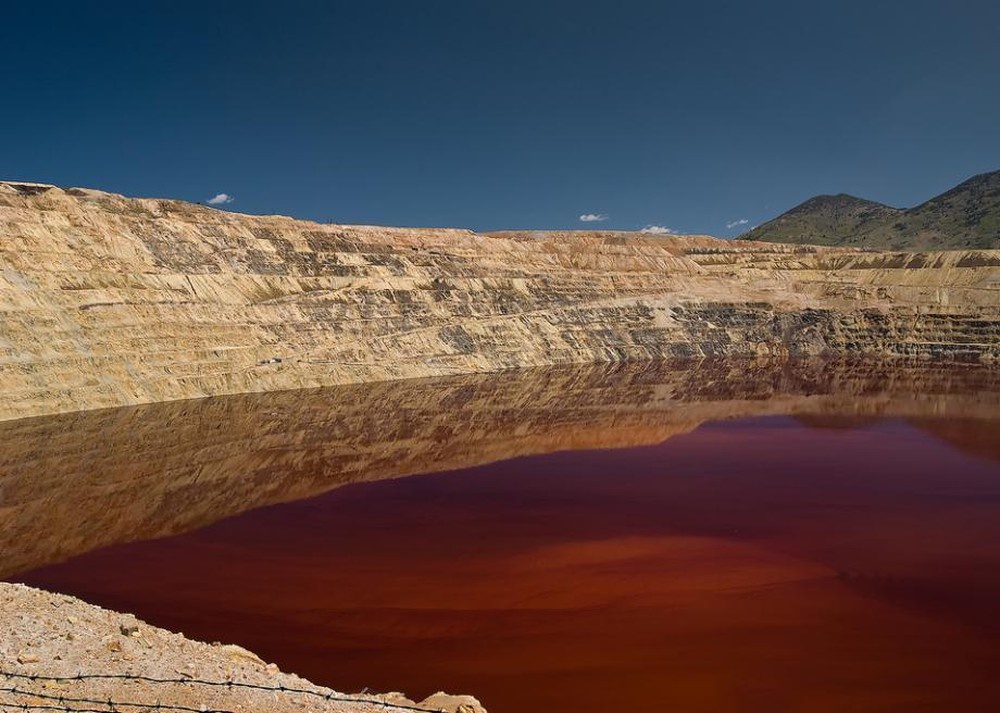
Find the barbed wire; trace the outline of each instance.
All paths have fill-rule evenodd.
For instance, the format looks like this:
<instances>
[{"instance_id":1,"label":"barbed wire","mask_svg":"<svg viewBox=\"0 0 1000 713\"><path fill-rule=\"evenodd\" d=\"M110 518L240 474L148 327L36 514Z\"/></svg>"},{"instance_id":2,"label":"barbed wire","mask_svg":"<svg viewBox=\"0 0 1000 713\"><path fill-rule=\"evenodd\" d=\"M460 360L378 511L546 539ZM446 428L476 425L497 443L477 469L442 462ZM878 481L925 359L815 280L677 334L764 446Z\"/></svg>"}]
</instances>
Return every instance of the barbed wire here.
<instances>
[{"instance_id":1,"label":"barbed wire","mask_svg":"<svg viewBox=\"0 0 1000 713\"><path fill-rule=\"evenodd\" d=\"M165 704L158 701L154 703L146 703L117 701L110 698L106 700L93 698L72 697L58 694L39 692L16 686L0 687L0 693L18 694L43 700L56 701L62 704L89 704L105 706L100 713L107 713L107 708L113 711L116 707L131 708L143 708L167 711L183 711L189 713L235 713L227 709L196 708L177 704ZM16 704L22 706L28 704Z\"/></svg>"},{"instance_id":2,"label":"barbed wire","mask_svg":"<svg viewBox=\"0 0 1000 713\"><path fill-rule=\"evenodd\" d=\"M189 677L163 678L134 674L87 674L81 673L71 676L56 676L37 674L24 674L0 670L0 677L38 682L68 683L95 680L119 680L138 681L157 685L166 684L223 688L231 690L235 688L311 696L330 702L366 704L393 710L412 711L420 713L440 713L434 709L406 704L395 703L375 698L350 696L282 685L272 686L241 681L214 681ZM0 687L0 693L5 692L34 697L44 700L56 700L72 703L106 706L101 709L33 706L29 704L10 704L0 703L0 706L12 706L14 710L56 710L83 713L115 713L114 706L169 711L180 711L184 713L231 713L231 711L206 709L156 703L125 702L116 700L80 699L76 701L53 694L41 694L15 686Z\"/></svg>"},{"instance_id":3,"label":"barbed wire","mask_svg":"<svg viewBox=\"0 0 1000 713\"><path fill-rule=\"evenodd\" d=\"M66 706L60 706L41 704L31 704L19 703L15 704L7 703L0 703L0 710L7 711L60 711L63 713L115 713L113 709L104 708L100 709L82 708L73 708Z\"/></svg>"}]
</instances>

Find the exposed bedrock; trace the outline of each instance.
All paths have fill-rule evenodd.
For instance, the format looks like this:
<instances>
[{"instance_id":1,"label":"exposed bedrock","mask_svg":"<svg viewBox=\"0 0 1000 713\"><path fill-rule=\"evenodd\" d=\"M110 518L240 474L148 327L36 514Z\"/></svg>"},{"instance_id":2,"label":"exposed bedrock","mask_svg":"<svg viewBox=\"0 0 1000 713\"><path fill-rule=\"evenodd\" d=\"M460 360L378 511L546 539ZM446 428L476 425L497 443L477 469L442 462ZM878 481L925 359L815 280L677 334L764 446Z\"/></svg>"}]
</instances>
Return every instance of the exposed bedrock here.
<instances>
[{"instance_id":1,"label":"exposed bedrock","mask_svg":"<svg viewBox=\"0 0 1000 713\"><path fill-rule=\"evenodd\" d=\"M0 419L156 401L553 364L701 356L872 355L996 361L1000 356L1000 251L893 253L727 241L697 236L663 238L627 233L473 233L469 231L323 225L281 217L232 214L173 200L130 199L100 191L0 182Z\"/></svg>"}]
</instances>

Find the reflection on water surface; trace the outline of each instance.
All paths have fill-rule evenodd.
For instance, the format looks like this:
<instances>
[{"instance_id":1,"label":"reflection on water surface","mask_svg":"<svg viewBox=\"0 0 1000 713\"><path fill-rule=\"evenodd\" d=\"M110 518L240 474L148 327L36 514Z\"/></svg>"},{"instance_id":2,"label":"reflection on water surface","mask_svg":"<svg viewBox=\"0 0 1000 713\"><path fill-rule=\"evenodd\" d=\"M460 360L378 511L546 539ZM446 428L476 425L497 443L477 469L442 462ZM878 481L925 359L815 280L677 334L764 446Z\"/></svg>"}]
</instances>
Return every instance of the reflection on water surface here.
<instances>
[{"instance_id":1,"label":"reflection on water surface","mask_svg":"<svg viewBox=\"0 0 1000 713\"><path fill-rule=\"evenodd\" d=\"M290 670L340 689L401 689L419 697L440 688L474 692L493 713L565 710L994 710L1000 698L995 665L1000 651L1000 451L1000 376L972 367L807 363L655 365L620 370L556 370L191 402L0 424L5 451L0 532L13 545L0 558L6 578L69 592L201 639L235 641Z\"/></svg>"}]
</instances>

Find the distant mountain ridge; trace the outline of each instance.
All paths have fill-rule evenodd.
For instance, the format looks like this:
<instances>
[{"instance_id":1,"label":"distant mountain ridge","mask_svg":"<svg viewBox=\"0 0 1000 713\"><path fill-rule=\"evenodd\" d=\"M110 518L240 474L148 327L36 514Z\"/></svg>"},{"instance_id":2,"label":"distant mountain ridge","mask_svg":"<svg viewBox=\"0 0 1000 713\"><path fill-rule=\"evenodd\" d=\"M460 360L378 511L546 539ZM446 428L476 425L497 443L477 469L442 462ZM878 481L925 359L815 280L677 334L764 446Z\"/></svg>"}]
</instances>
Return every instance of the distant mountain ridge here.
<instances>
[{"instance_id":1,"label":"distant mountain ridge","mask_svg":"<svg viewBox=\"0 0 1000 713\"><path fill-rule=\"evenodd\" d=\"M779 216L741 235L739 239L772 242L897 249L933 250L978 248L1000 249L1000 170L975 176L944 193L910 209L902 209L845 194L815 196Z\"/></svg>"}]
</instances>

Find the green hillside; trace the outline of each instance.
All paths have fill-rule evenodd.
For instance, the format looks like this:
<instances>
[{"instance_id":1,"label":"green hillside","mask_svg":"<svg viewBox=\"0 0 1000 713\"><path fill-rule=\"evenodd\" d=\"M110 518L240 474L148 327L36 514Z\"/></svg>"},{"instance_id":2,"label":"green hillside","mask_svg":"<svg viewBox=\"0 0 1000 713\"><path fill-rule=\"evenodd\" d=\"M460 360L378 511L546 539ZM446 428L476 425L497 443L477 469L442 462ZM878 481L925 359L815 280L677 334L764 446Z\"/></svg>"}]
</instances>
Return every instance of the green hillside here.
<instances>
[{"instance_id":1,"label":"green hillside","mask_svg":"<svg viewBox=\"0 0 1000 713\"><path fill-rule=\"evenodd\" d=\"M900 249L939 249L987 248L1000 249L1000 170L973 177L950 190L913 208L901 209L844 194L814 197L771 220L741 235L740 239L776 242Z\"/></svg>"}]
</instances>

